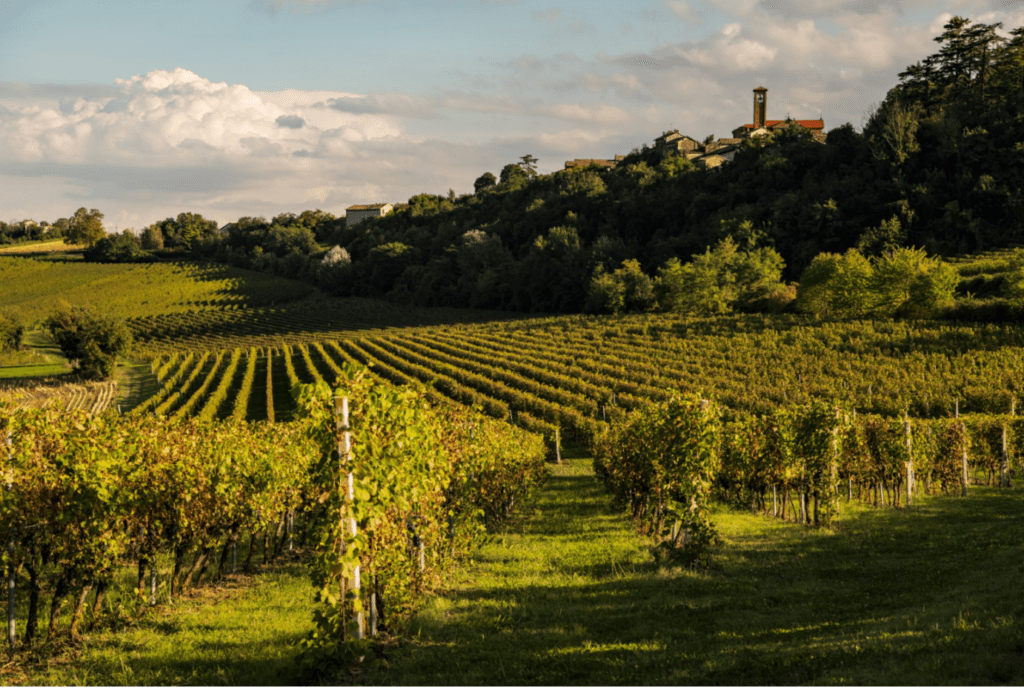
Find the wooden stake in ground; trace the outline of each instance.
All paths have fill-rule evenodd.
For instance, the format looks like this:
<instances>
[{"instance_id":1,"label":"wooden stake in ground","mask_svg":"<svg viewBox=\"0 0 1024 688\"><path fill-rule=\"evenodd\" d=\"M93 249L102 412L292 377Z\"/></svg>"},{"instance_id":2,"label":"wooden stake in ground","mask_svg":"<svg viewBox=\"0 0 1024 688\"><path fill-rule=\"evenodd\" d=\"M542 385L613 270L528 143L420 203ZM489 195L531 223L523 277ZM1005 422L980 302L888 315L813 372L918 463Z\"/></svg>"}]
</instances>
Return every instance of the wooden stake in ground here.
<instances>
[{"instance_id":1,"label":"wooden stake in ground","mask_svg":"<svg viewBox=\"0 0 1024 688\"><path fill-rule=\"evenodd\" d=\"M338 450L341 465L345 472L343 488L346 493L347 504L352 505L354 501L354 479L350 469L352 458L348 397L339 398L335 397L337 425L339 431ZM356 564L349 586L359 600L361 586L360 575L360 565ZM363 613L360 609L356 615L356 625L355 640L362 640L364 636L364 620ZM354 516L350 515L347 520L348 529L353 539L357 533L357 525Z\"/></svg>"},{"instance_id":2,"label":"wooden stake in ground","mask_svg":"<svg viewBox=\"0 0 1024 688\"><path fill-rule=\"evenodd\" d=\"M558 465L562 464L561 450L560 445L560 429L555 427L555 445L556 461Z\"/></svg>"},{"instance_id":3,"label":"wooden stake in ground","mask_svg":"<svg viewBox=\"0 0 1024 688\"><path fill-rule=\"evenodd\" d=\"M377 603L377 578L375 574L372 577L372 588L369 597L369 632L371 637L376 637L377 633L378 620Z\"/></svg>"},{"instance_id":4,"label":"wooden stake in ground","mask_svg":"<svg viewBox=\"0 0 1024 688\"><path fill-rule=\"evenodd\" d=\"M912 503L913 483L913 464L911 422L907 419L904 423L905 439L905 443L908 460L906 463L906 505L909 509Z\"/></svg>"},{"instance_id":5,"label":"wooden stake in ground","mask_svg":"<svg viewBox=\"0 0 1024 688\"><path fill-rule=\"evenodd\" d=\"M1010 487L1009 461L1008 442L1008 432L1006 424L1003 424L1002 429L1002 460L1000 482L1001 487Z\"/></svg>"},{"instance_id":6,"label":"wooden stake in ground","mask_svg":"<svg viewBox=\"0 0 1024 688\"><path fill-rule=\"evenodd\" d=\"M9 647L12 652L17 648L16 616L16 584L15 551L15 538L12 531L7 543L7 555L8 559L7 576L7 631ZM4 439L9 460L13 465L12 442L9 432ZM5 489L9 493L13 491L13 468L8 472Z\"/></svg>"},{"instance_id":7,"label":"wooden stake in ground","mask_svg":"<svg viewBox=\"0 0 1024 688\"><path fill-rule=\"evenodd\" d=\"M968 486L969 478L967 449L965 445L962 452L962 485L961 496L966 497L968 493ZM966 436L966 425L963 426L964 433Z\"/></svg>"}]
</instances>

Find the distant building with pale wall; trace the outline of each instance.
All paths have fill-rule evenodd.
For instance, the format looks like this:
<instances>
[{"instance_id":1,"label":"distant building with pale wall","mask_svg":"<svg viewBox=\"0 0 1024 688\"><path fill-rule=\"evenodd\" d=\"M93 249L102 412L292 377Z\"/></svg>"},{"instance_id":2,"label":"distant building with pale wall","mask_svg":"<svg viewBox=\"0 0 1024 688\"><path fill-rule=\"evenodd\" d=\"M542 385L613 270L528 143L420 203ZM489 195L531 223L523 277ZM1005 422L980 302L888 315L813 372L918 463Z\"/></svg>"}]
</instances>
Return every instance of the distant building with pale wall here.
<instances>
[{"instance_id":1,"label":"distant building with pale wall","mask_svg":"<svg viewBox=\"0 0 1024 688\"><path fill-rule=\"evenodd\" d=\"M625 156L621 155L615 155L613 159L577 159L566 161L564 169L571 169L579 167L584 167L595 166L607 168L612 168L616 166L619 161L623 160Z\"/></svg>"},{"instance_id":2,"label":"distant building with pale wall","mask_svg":"<svg viewBox=\"0 0 1024 688\"><path fill-rule=\"evenodd\" d=\"M353 205L346 209L346 223L350 227L362 221L370 218L383 217L392 211L394 207L391 203L377 203L379 204Z\"/></svg>"}]
</instances>

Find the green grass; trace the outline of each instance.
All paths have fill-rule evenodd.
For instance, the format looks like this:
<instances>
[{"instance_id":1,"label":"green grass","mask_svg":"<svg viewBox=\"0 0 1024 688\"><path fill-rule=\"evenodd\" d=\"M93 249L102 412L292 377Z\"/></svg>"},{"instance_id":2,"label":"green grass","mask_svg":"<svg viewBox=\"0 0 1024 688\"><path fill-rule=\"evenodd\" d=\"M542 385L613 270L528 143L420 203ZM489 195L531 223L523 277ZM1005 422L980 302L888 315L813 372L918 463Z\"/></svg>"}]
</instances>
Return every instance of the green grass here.
<instances>
[{"instance_id":1,"label":"green grass","mask_svg":"<svg viewBox=\"0 0 1024 688\"><path fill-rule=\"evenodd\" d=\"M303 283L221 265L183 262L140 264L104 264L80 262L54 262L29 258L0 256L0 280L4 285L4 307L28 325L40 321L65 304L95 307L106 314L121 318L132 318L171 313L213 311L279 304L303 298L313 293L313 288Z\"/></svg>"},{"instance_id":2,"label":"green grass","mask_svg":"<svg viewBox=\"0 0 1024 688\"><path fill-rule=\"evenodd\" d=\"M490 540L414 620L411 638L387 646L376 668L337 677L336 682L403 685L604 684L1017 684L1024 682L1024 602L1021 595L1024 490L975 487L970 498L926 497L911 509L892 510L846 505L837 530L817 530L718 505L713 515L724 541L714 569L705 573L656 567L628 519L611 507L586 458L577 455L553 471L529 517ZM135 628L89 636L75 661L36 668L17 682L49 684L289 684L300 680L293 663L296 642L310 625L309 583L300 565L273 565L267 575L239 580L234 589L178 604L166 614L143 619Z\"/></svg>"},{"instance_id":3,"label":"green grass","mask_svg":"<svg viewBox=\"0 0 1024 688\"><path fill-rule=\"evenodd\" d=\"M7 380L38 378L66 375L72 372L68 366L66 358L48 335L40 330L31 330L24 335L23 342L29 349L0 355L0 379Z\"/></svg>"},{"instance_id":4,"label":"green grass","mask_svg":"<svg viewBox=\"0 0 1024 688\"><path fill-rule=\"evenodd\" d=\"M48 363L44 364L5 366L0 367L0 379L9 380L26 380L32 378L38 378L51 377L69 374L71 372L64 363Z\"/></svg>"},{"instance_id":5,"label":"green grass","mask_svg":"<svg viewBox=\"0 0 1024 688\"><path fill-rule=\"evenodd\" d=\"M114 375L118 383L119 394L114 403L115 408L119 406L123 413L134 408L159 391L160 384L152 370L150 364L131 361L123 361L116 366Z\"/></svg>"},{"instance_id":6,"label":"green grass","mask_svg":"<svg viewBox=\"0 0 1024 688\"><path fill-rule=\"evenodd\" d=\"M390 665L369 677L372 682L390 684L837 684L1020 684L1024 677L1023 607L1019 591L1022 494L1019 487L1007 492L979 488L971 499L930 498L908 512L853 508L838 531L816 531L720 507L714 515L725 541L715 570L705 574L656 568L626 519L607 508L607 498L582 459L558 470L543 495L536 516L521 531L494 539L446 597L436 599L418 619L418 636L388 658Z\"/></svg>"},{"instance_id":7,"label":"green grass","mask_svg":"<svg viewBox=\"0 0 1024 688\"><path fill-rule=\"evenodd\" d=\"M223 587L199 589L195 596L161 607L129 629L102 631L85 636L76 653L62 660L51 660L21 675L4 677L4 683L45 685L282 685L293 681L296 642L311 628L309 607L312 590L303 563L271 564L263 574L234 577Z\"/></svg>"}]
</instances>

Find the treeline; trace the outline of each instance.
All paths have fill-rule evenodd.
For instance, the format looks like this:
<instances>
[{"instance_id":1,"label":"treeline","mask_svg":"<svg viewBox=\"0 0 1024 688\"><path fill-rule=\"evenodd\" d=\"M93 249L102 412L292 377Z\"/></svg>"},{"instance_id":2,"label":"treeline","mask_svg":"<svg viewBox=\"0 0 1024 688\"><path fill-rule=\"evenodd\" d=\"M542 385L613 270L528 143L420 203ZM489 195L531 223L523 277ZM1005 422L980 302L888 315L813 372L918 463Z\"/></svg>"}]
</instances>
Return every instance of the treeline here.
<instances>
[{"instance_id":1,"label":"treeline","mask_svg":"<svg viewBox=\"0 0 1024 688\"><path fill-rule=\"evenodd\" d=\"M387 215L352 225L321 211L240 220L220 230L187 213L148 228L138 237L105 238L108 260L117 241L150 250L185 250L222 262L312 282L333 294L390 298L401 303L548 312L675 309L672 284L715 283L717 290L700 309L716 312L724 308L767 310L788 307L795 296L791 284L823 254L842 255L853 249L866 261L877 261L899 249L922 249L927 256L949 256L1024 244L1024 27L1000 37L998 24L977 24L954 16L937 39L939 51L906 70L860 132L848 123L831 130L821 145L799 126L746 141L729 163L710 171L643 145L612 168L587 167L538 175L532 155L476 179L473 195L416 195ZM732 264L712 270L720 246Z\"/></svg>"}]
</instances>

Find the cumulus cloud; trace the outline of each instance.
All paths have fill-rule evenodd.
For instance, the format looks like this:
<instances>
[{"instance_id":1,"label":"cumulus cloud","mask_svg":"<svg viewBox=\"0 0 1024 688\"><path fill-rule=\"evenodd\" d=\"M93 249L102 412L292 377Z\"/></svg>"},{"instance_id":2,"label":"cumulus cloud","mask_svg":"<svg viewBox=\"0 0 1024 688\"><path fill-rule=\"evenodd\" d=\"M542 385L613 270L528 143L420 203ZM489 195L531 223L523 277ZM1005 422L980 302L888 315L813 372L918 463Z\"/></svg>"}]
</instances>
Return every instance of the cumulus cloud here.
<instances>
[{"instance_id":1,"label":"cumulus cloud","mask_svg":"<svg viewBox=\"0 0 1024 688\"><path fill-rule=\"evenodd\" d=\"M261 208L270 200L281 203L295 197L305 198L308 188L345 188L336 172L339 167L359 168L358 145L374 141L399 139L403 135L393 115L358 115L331 110L327 101L354 95L341 92L282 91L261 93L244 86L213 82L183 68L170 71L160 70L118 81L113 88L3 85L14 96L0 112L0 175L7 177L62 177L87 194L101 194L118 200L168 194L237 207L243 198L256 199Z\"/></svg>"},{"instance_id":2,"label":"cumulus cloud","mask_svg":"<svg viewBox=\"0 0 1024 688\"><path fill-rule=\"evenodd\" d=\"M305 121L301 117L294 115L283 115L274 120L279 127L294 129L300 129L305 125Z\"/></svg>"},{"instance_id":3,"label":"cumulus cloud","mask_svg":"<svg viewBox=\"0 0 1024 688\"><path fill-rule=\"evenodd\" d=\"M487 169L495 171L529 151L544 156L547 169L561 167L564 151L621 134L621 128L642 115L614 104L552 103L538 99L451 91L428 97L396 93L374 94L296 90L257 92L244 85L213 82L185 69L160 70L119 80L111 88L1 85L11 95L0 109L0 187L35 189L5 211L41 215L32 207L53 206L58 192L62 209L39 216L57 218L84 204L103 209L112 225L137 225L140 217L147 223L190 209L227 223L242 215L271 215L314 205L336 212L355 202L400 201L419 192L441 192L450 187L469 191L473 179ZM428 118L467 118L487 124L474 138L462 129L446 134L411 135L404 126L407 121L434 122ZM536 135L538 121L573 122L573 134ZM510 130L488 126L495 114L525 122ZM26 186L25 179L46 183Z\"/></svg>"}]
</instances>

